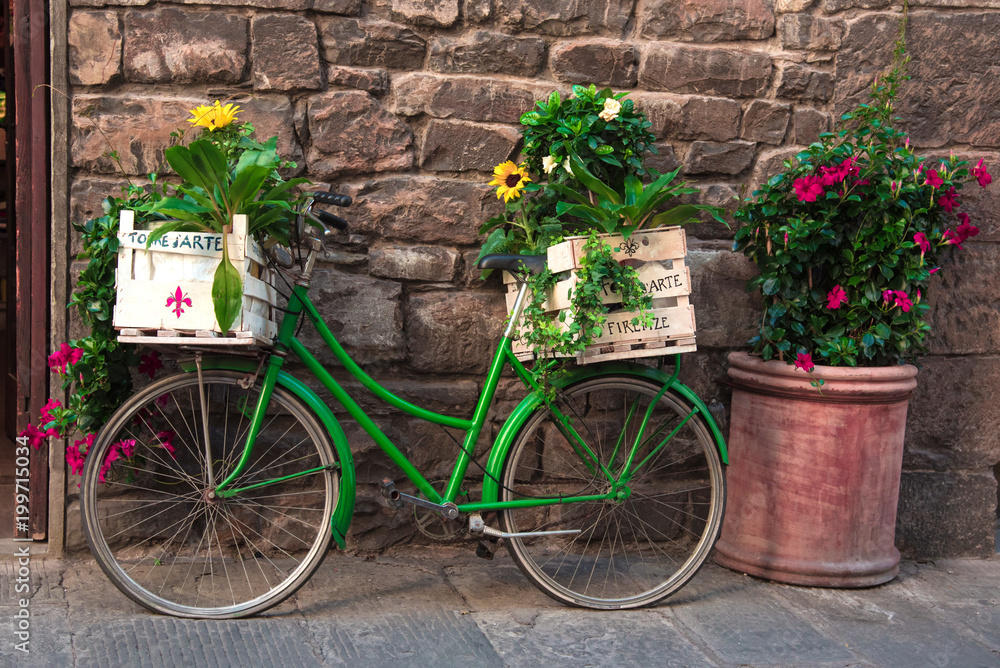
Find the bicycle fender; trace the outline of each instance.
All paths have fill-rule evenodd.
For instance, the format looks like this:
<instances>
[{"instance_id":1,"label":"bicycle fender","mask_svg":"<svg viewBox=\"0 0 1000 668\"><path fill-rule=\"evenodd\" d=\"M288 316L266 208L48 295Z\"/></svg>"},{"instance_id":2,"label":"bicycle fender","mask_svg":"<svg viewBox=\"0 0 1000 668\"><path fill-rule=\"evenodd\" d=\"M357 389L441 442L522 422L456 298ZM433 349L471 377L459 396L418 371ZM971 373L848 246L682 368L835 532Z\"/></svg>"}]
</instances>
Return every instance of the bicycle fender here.
<instances>
[{"instance_id":1,"label":"bicycle fender","mask_svg":"<svg viewBox=\"0 0 1000 668\"><path fill-rule=\"evenodd\" d=\"M342 549L346 549L345 538L351 522L355 505L356 483L356 475L352 456L345 433L333 413L305 383L281 370L275 383L302 401L318 418L331 436L340 466L341 478L339 488L339 499L331 520L331 531L338 546ZM211 370L232 370L253 374L258 370L259 364L256 360L226 357L203 357L201 368ZM194 361L179 365L186 372L197 371Z\"/></svg>"},{"instance_id":2,"label":"bicycle fender","mask_svg":"<svg viewBox=\"0 0 1000 668\"><path fill-rule=\"evenodd\" d=\"M526 420L542 403L541 397L533 391L517 406L503 425L494 442L486 467L488 474L483 481L482 502L499 502L499 485L496 481L501 478L503 465L516 437ZM657 368L623 362L608 362L577 368L553 383L556 387L561 388L586 379L615 374L623 374L651 380L663 384L669 382L671 376ZM716 443L722 463L728 464L728 453L722 433L705 404L691 389L676 380L670 388L688 401L705 421Z\"/></svg>"}]
</instances>

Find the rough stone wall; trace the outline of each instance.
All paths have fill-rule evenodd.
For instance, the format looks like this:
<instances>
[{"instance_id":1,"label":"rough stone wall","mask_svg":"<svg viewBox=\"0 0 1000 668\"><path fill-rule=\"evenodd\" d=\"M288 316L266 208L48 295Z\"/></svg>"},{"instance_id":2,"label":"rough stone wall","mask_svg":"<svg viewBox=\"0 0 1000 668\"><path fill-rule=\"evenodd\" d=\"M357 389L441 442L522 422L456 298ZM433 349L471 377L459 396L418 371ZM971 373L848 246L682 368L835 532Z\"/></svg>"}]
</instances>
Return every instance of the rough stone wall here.
<instances>
[{"instance_id":1,"label":"rough stone wall","mask_svg":"<svg viewBox=\"0 0 1000 668\"><path fill-rule=\"evenodd\" d=\"M472 265L478 249L477 226L499 206L487 183L493 165L518 153L518 116L548 91L591 82L628 90L651 119L660 147L659 169L681 164L706 201L731 207L741 185L756 183L827 128L888 61L900 7L885 0L204 0L72 0L69 21L71 204L74 221L91 217L119 178L107 142L120 153L123 169L138 179L158 165L171 130L186 125L187 110L211 98L235 98L263 137L277 134L282 152L298 162L297 172L356 197L350 240L316 271L312 293L338 337L378 380L427 408L469 415L504 315L498 280L483 282ZM982 230L931 293L936 334L912 405L899 513L898 542L904 553L921 557L992 554L997 499L994 467L1000 459L1000 318L995 307L1000 234L997 195L970 188L963 203ZM904 88L902 114L916 146L946 155L951 149L996 166L1000 144L1000 84L996 76L1000 23L994 0L914 0L910 37L913 81ZM750 337L757 307L742 287L753 271L729 250L733 233L716 223L689 227L700 351L686 357L683 378L722 414L729 395L713 381L724 377L724 355ZM376 550L414 535L405 513L395 518L375 502L375 483L393 469L363 431L346 423L356 454L361 490L351 545ZM417 463L443 475L458 449L438 428L378 408L379 421ZM510 384L504 386L498 412L508 411L518 397Z\"/></svg>"}]
</instances>

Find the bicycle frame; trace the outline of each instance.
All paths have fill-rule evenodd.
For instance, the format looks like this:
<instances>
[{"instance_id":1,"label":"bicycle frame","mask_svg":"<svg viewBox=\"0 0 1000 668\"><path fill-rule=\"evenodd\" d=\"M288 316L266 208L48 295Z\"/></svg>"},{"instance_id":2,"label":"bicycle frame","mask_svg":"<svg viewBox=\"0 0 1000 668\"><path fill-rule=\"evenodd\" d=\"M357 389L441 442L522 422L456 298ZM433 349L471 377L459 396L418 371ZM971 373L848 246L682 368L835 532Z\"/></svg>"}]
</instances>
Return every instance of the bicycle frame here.
<instances>
[{"instance_id":1,"label":"bicycle frame","mask_svg":"<svg viewBox=\"0 0 1000 668\"><path fill-rule=\"evenodd\" d=\"M621 493L635 469L642 465L652 454L637 465L633 461L640 444L633 444L622 469L615 473L602 466L600 472L609 482L606 494L499 501L499 475L505 456L522 421L544 402L530 373L512 352L512 325L508 326L492 358L486 380L470 420L444 415L417 406L389 392L354 362L329 330L309 298L303 281L294 286L285 314L280 324L274 351L267 359L260 395L252 417L242 455L234 470L216 486L215 495L229 498L245 490L269 485L316 473L317 468L236 488L230 487L250 462L254 442L261 428L271 395L280 375L286 387L292 378L281 371L286 355L291 354L300 360L428 500L438 504L455 503L495 394L503 368L509 364L530 392L505 423L495 442L487 464L481 502L456 503L459 512L464 513L610 499ZM309 319L330 351L349 374L382 401L410 415L432 423L465 431L465 438L444 492L438 492L294 334L302 316ZM675 355L675 368L672 376L652 367L637 367L615 363L578 369L556 385L570 384L579 378L625 371L663 384L659 396L671 389L683 395L694 406L672 433L664 438L654 454L695 414L701 414L715 436L723 462L727 462L723 438L704 403L688 388L677 381L680 367L679 355ZM570 420L555 406L549 405L564 435L585 462L598 460L587 444L576 432ZM344 435L327 407L299 380L293 390L314 409L325 409L327 415L319 415L329 430L334 424L341 439ZM334 533L340 545L353 509L353 493L348 508L337 508L334 520ZM344 475L343 485L354 488L353 463L348 449L346 454L338 447ZM251 363L239 364L232 360L214 359L207 362L207 368L238 368L251 371ZM642 421L647 421L657 400L653 399Z\"/></svg>"}]
</instances>

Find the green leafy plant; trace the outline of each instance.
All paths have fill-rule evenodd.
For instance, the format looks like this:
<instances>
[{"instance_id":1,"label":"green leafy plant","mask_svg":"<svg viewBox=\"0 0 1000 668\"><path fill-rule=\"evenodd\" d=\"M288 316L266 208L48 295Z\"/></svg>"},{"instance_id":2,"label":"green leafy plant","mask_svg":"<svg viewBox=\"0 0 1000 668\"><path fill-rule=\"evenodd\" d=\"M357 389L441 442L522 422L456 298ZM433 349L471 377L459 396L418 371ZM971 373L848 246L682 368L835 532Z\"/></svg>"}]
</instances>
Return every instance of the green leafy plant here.
<instances>
[{"instance_id":1,"label":"green leafy plant","mask_svg":"<svg viewBox=\"0 0 1000 668\"><path fill-rule=\"evenodd\" d=\"M633 100L626 99L627 93L614 93L609 87L599 90L592 86L573 86L573 95L563 101L557 91L536 104L537 109L525 113L521 117L525 161L532 173L551 175L561 169L568 172L565 161L570 155L576 155L599 178L618 189L622 187L626 176L645 175L644 156L647 152L656 154L655 138L649 130L650 124L643 113L635 109Z\"/></svg>"},{"instance_id":2,"label":"green leafy plant","mask_svg":"<svg viewBox=\"0 0 1000 668\"><path fill-rule=\"evenodd\" d=\"M843 115L837 133L828 133L784 165L786 169L755 191L734 215L741 224L733 247L757 264L761 274L749 282L748 289L763 294L764 310L758 333L749 342L764 359L779 357L809 372L818 361L833 366L881 366L907 362L925 351L924 340L930 328L926 320L928 307L922 296L945 254L979 232L966 213L959 211L959 190L973 177L984 187L993 180L981 162L974 167L954 156L942 161L924 159L911 150L905 133L893 127L892 114L900 81L906 80L905 17L896 44L893 66L871 85L868 102Z\"/></svg>"}]
</instances>

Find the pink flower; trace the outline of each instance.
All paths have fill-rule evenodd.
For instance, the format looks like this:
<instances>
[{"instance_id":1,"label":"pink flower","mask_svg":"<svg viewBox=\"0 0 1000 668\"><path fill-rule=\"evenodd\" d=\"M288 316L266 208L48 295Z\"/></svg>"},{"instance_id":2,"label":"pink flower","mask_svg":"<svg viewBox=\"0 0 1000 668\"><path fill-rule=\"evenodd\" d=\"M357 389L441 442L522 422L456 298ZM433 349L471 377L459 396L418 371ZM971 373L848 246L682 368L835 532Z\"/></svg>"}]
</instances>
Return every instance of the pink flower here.
<instances>
[{"instance_id":1,"label":"pink flower","mask_svg":"<svg viewBox=\"0 0 1000 668\"><path fill-rule=\"evenodd\" d=\"M814 176L807 176L793 181L793 187L800 202L814 202L824 191L819 179Z\"/></svg>"},{"instance_id":2,"label":"pink flower","mask_svg":"<svg viewBox=\"0 0 1000 668\"><path fill-rule=\"evenodd\" d=\"M75 444L66 448L66 462L69 467L72 474L77 475L81 475L85 460L85 456L79 450L79 446Z\"/></svg>"},{"instance_id":3,"label":"pink flower","mask_svg":"<svg viewBox=\"0 0 1000 668\"><path fill-rule=\"evenodd\" d=\"M939 188L944 182L939 175L937 170L933 169L929 169L925 181L925 185L929 185L935 189Z\"/></svg>"},{"instance_id":4,"label":"pink flower","mask_svg":"<svg viewBox=\"0 0 1000 668\"><path fill-rule=\"evenodd\" d=\"M975 236L979 233L979 228L971 224L967 213L962 212L957 215L961 223L956 230L957 235L962 242L972 237Z\"/></svg>"},{"instance_id":5,"label":"pink flower","mask_svg":"<svg viewBox=\"0 0 1000 668\"><path fill-rule=\"evenodd\" d=\"M99 481L103 483L106 482L106 474L110 469L113 462L121 457L118 448L118 443L111 446L99 471Z\"/></svg>"},{"instance_id":6,"label":"pink flower","mask_svg":"<svg viewBox=\"0 0 1000 668\"><path fill-rule=\"evenodd\" d=\"M797 358L794 364L795 368L803 370L810 373L815 367L810 353L798 353Z\"/></svg>"},{"instance_id":7,"label":"pink flower","mask_svg":"<svg viewBox=\"0 0 1000 668\"><path fill-rule=\"evenodd\" d=\"M957 192L954 187L950 187L947 192L939 197L939 204L949 213L951 213L954 207L958 205Z\"/></svg>"},{"instance_id":8,"label":"pink flower","mask_svg":"<svg viewBox=\"0 0 1000 668\"><path fill-rule=\"evenodd\" d=\"M992 182L992 177L986 170L983 165L984 163L984 159L980 159L976 166L971 171L972 175L977 179L980 186L985 187Z\"/></svg>"},{"instance_id":9,"label":"pink flower","mask_svg":"<svg viewBox=\"0 0 1000 668\"><path fill-rule=\"evenodd\" d=\"M154 402L161 408L166 406L169 402L171 397L170 393L165 393L159 396Z\"/></svg>"},{"instance_id":10,"label":"pink flower","mask_svg":"<svg viewBox=\"0 0 1000 668\"><path fill-rule=\"evenodd\" d=\"M53 409L61 408L62 404L57 400L50 398L46 404L41 408L40 416L43 424L53 421L55 418L50 414Z\"/></svg>"},{"instance_id":11,"label":"pink flower","mask_svg":"<svg viewBox=\"0 0 1000 668\"><path fill-rule=\"evenodd\" d=\"M842 304L847 303L847 297L845 292L841 286L837 285L828 293L827 298L828 302L826 307L829 309L838 309Z\"/></svg>"},{"instance_id":12,"label":"pink flower","mask_svg":"<svg viewBox=\"0 0 1000 668\"><path fill-rule=\"evenodd\" d=\"M79 448L79 446L84 445L87 447L83 451L84 455L89 452L89 450L93 445L96 435L92 433L88 435L82 440L74 440L74 446Z\"/></svg>"},{"instance_id":13,"label":"pink flower","mask_svg":"<svg viewBox=\"0 0 1000 668\"><path fill-rule=\"evenodd\" d=\"M155 435L161 446L168 451L171 456L175 456L176 448L171 444L176 432L171 431L160 431Z\"/></svg>"},{"instance_id":14,"label":"pink flower","mask_svg":"<svg viewBox=\"0 0 1000 668\"><path fill-rule=\"evenodd\" d=\"M959 234L954 231L949 229L944 232L943 236L945 243L954 245L961 250L965 249L961 246L961 242L965 240L961 238Z\"/></svg>"},{"instance_id":15,"label":"pink flower","mask_svg":"<svg viewBox=\"0 0 1000 668\"><path fill-rule=\"evenodd\" d=\"M890 307L900 306L904 312L909 312L912 306L912 302L905 291L898 290L887 290L883 292L883 298L885 302L893 302Z\"/></svg>"},{"instance_id":16,"label":"pink flower","mask_svg":"<svg viewBox=\"0 0 1000 668\"><path fill-rule=\"evenodd\" d=\"M138 367L139 373L146 373L151 380L157 371L164 366L157 351L153 351L141 357Z\"/></svg>"},{"instance_id":17,"label":"pink flower","mask_svg":"<svg viewBox=\"0 0 1000 668\"><path fill-rule=\"evenodd\" d=\"M931 245L927 237L924 233L921 232L914 235L914 242L917 243L920 248L922 255L930 250Z\"/></svg>"},{"instance_id":18,"label":"pink flower","mask_svg":"<svg viewBox=\"0 0 1000 668\"><path fill-rule=\"evenodd\" d=\"M50 434L49 431L43 432L35 426L29 423L24 430L19 433L18 436L23 437L27 437L29 445L37 450L44 441L47 436L58 434Z\"/></svg>"},{"instance_id":19,"label":"pink flower","mask_svg":"<svg viewBox=\"0 0 1000 668\"><path fill-rule=\"evenodd\" d=\"M929 274L932 275L940 270L940 267L936 267L929 269Z\"/></svg>"},{"instance_id":20,"label":"pink flower","mask_svg":"<svg viewBox=\"0 0 1000 668\"><path fill-rule=\"evenodd\" d=\"M870 183L869 179L861 179L855 181L854 185L857 186L869 185Z\"/></svg>"},{"instance_id":21,"label":"pink flower","mask_svg":"<svg viewBox=\"0 0 1000 668\"><path fill-rule=\"evenodd\" d=\"M52 369L58 369L59 373L65 375L67 366L75 364L82 358L83 354L82 349L71 347L66 343L62 343L59 350L48 357L48 366Z\"/></svg>"},{"instance_id":22,"label":"pink flower","mask_svg":"<svg viewBox=\"0 0 1000 668\"><path fill-rule=\"evenodd\" d=\"M136 445L135 439L123 439L114 445L113 448L118 448L123 456L127 458L131 457L134 453Z\"/></svg>"}]
</instances>

